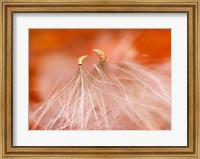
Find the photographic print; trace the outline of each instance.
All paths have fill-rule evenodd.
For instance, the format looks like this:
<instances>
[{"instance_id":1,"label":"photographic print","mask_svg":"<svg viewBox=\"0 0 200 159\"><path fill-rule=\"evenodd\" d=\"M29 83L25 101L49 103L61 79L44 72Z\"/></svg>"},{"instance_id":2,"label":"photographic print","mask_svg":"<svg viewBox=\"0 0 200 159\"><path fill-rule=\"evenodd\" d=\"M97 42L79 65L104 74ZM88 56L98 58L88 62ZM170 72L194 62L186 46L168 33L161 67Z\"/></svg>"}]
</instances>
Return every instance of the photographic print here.
<instances>
[{"instance_id":1,"label":"photographic print","mask_svg":"<svg viewBox=\"0 0 200 159\"><path fill-rule=\"evenodd\" d=\"M29 130L171 130L171 29L29 29Z\"/></svg>"},{"instance_id":2,"label":"photographic print","mask_svg":"<svg viewBox=\"0 0 200 159\"><path fill-rule=\"evenodd\" d=\"M140 2L127 0L123 1L118 0L110 1L81 1L61 0L41 1L9 0L0 2L2 11L1 16L1 63L0 70L2 74L0 82L1 93L1 125L1 139L0 153L2 158L90 158L98 157L125 158L190 158L199 157L198 145L200 141L198 137L199 122L198 99L199 91L199 54L198 31L199 25L198 20L199 2L192 0L188 3L181 0L165 2L161 0Z\"/></svg>"}]
</instances>

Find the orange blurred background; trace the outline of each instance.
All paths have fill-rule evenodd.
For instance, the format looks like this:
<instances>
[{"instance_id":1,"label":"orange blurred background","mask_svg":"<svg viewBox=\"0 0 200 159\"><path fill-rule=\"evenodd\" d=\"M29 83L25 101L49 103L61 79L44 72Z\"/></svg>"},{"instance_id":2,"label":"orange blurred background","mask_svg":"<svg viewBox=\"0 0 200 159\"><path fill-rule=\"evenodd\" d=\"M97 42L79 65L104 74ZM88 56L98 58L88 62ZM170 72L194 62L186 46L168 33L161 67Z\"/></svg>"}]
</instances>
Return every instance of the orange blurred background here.
<instances>
[{"instance_id":1,"label":"orange blurred background","mask_svg":"<svg viewBox=\"0 0 200 159\"><path fill-rule=\"evenodd\" d=\"M67 68L64 72L64 82L67 82L74 74L77 68L76 60L79 56L87 54L91 57L94 57L94 53L92 53L92 49L95 48L99 49L105 52L107 56L107 61L113 63L121 61L126 61L135 62L140 64L157 70L170 76L171 46L171 29L30 29L29 32L29 101L30 111L36 108L45 98L52 87L63 72L64 68Z\"/></svg>"}]
</instances>

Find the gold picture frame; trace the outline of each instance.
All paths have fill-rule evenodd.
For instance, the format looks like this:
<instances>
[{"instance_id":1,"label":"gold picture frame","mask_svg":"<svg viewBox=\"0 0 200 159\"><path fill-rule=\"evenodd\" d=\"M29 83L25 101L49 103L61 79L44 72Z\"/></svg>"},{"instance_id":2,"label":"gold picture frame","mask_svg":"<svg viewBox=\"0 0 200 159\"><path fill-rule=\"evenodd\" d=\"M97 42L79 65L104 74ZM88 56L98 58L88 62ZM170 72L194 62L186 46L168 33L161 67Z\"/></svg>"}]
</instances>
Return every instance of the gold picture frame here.
<instances>
[{"instance_id":1,"label":"gold picture frame","mask_svg":"<svg viewBox=\"0 0 200 159\"><path fill-rule=\"evenodd\" d=\"M1 74L0 87L0 131L0 158L28 158L76 158L106 158L104 157L113 158L191 158L200 158L200 127L199 123L200 123L199 93L200 87L199 83L200 77L198 73L200 66L199 58L200 54L200 46L198 40L200 37L199 26L200 16L200 0L108 0L110 1L102 0L52 0L3 0L0 2L1 14L1 27L0 25L1 32L0 49L1 47L0 56L1 63L0 70ZM31 12L50 13L69 12L73 13L78 12L121 12L166 13L187 13L188 21L187 23L188 27L188 102L188 145L184 146L140 147L93 147L42 147L23 146L17 147L12 144L13 129L12 118L13 111L12 108L12 86L13 74L12 62L13 58L12 51L12 37L13 21L12 23L13 13L26 13Z\"/></svg>"}]
</instances>

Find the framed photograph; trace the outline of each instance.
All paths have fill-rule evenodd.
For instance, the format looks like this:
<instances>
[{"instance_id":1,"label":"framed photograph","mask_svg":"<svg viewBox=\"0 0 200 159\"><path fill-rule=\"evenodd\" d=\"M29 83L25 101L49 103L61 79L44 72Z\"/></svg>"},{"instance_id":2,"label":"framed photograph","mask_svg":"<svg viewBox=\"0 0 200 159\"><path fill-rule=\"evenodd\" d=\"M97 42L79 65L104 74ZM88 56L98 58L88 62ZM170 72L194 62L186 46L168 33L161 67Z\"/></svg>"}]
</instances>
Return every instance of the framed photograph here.
<instances>
[{"instance_id":1,"label":"framed photograph","mask_svg":"<svg viewBox=\"0 0 200 159\"><path fill-rule=\"evenodd\" d=\"M173 1L154 0L150 1L118 0L105 1L101 0L93 1L33 0L28 1L22 0L2 0L1 5L1 50L0 54L1 64L1 82L0 133L1 139L0 153L2 158L91 158L95 157L103 158L107 157L116 158L198 158L200 153L198 146L200 142L198 133L200 116L198 105L199 101L198 73L199 63L199 23L199 0L185 1L181 0Z\"/></svg>"}]
</instances>

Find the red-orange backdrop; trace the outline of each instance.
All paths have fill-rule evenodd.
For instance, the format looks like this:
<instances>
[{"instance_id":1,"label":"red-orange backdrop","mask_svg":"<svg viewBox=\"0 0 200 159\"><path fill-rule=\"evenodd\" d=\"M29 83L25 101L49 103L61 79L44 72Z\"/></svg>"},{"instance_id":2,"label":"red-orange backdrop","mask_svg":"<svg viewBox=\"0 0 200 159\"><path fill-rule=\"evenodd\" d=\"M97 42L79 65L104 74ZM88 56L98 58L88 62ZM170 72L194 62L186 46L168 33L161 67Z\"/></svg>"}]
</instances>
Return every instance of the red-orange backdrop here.
<instances>
[{"instance_id":1,"label":"red-orange backdrop","mask_svg":"<svg viewBox=\"0 0 200 159\"><path fill-rule=\"evenodd\" d=\"M29 32L29 93L29 99L30 109L34 109L37 104L43 101L46 95L58 77L63 67L68 66L68 74L67 79L71 77L75 71L76 67L76 58L84 54L92 55L92 49L97 48L105 52L108 58L107 58L109 62L116 62L122 60L134 61L147 66L151 64L160 66L170 60L171 56L171 29L30 29ZM168 67L166 73L170 75L169 69Z\"/></svg>"}]
</instances>

